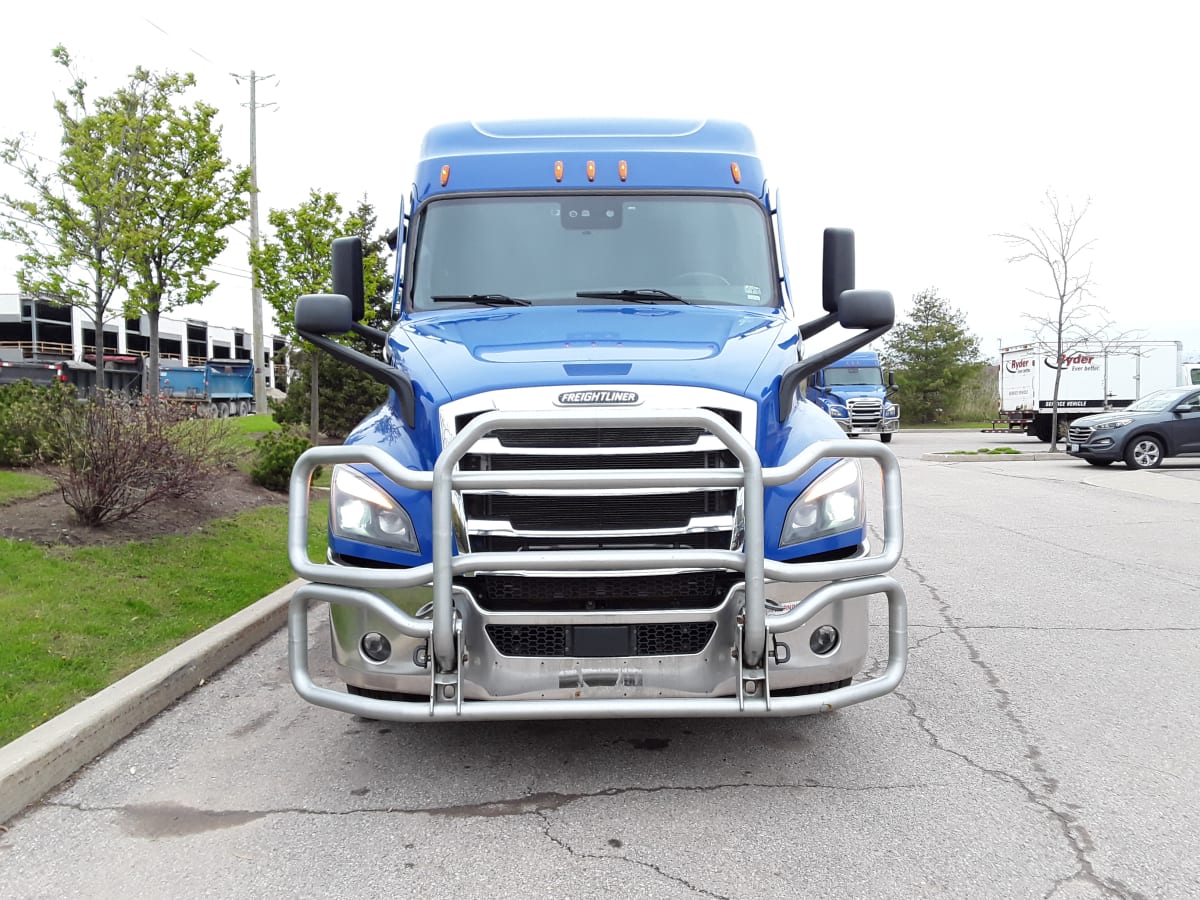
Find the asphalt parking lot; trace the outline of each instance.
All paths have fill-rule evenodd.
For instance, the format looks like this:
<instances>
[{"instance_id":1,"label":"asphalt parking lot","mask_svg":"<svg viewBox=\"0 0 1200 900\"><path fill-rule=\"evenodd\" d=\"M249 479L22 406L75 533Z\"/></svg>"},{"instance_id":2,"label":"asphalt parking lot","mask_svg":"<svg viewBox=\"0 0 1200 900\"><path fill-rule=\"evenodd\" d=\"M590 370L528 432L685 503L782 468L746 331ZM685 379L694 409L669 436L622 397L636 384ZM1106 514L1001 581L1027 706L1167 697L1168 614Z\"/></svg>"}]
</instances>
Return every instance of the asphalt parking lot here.
<instances>
[{"instance_id":1,"label":"asphalt parking lot","mask_svg":"<svg viewBox=\"0 0 1200 900\"><path fill-rule=\"evenodd\" d=\"M896 573L909 598L909 671L896 693L837 713L789 720L694 720L404 725L369 722L308 706L288 683L285 635L278 633L163 712L16 818L0 834L0 882L11 897L377 897L1164 897L1200 897L1200 714L1192 685L1200 658L1200 457L1168 460L1160 470L1095 469L1069 457L1032 458L1046 446L1024 436L902 431L890 446L902 461L906 549ZM1011 445L1025 459L948 460L944 451ZM883 603L874 610L872 671L886 654ZM328 631L316 615L309 640L314 660L323 658Z\"/></svg>"}]
</instances>

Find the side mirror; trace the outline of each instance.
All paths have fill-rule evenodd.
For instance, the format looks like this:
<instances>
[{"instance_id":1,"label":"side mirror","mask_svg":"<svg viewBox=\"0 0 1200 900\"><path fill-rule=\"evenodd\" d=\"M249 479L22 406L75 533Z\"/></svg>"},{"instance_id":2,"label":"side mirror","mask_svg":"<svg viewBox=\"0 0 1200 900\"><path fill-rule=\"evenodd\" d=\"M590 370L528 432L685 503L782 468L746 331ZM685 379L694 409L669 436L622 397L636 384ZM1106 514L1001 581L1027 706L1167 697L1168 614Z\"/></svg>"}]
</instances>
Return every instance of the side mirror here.
<instances>
[{"instance_id":1,"label":"side mirror","mask_svg":"<svg viewBox=\"0 0 1200 900\"><path fill-rule=\"evenodd\" d=\"M298 331L322 335L347 333L353 329L354 321L351 298L341 294L311 294L302 296L297 300L294 317L295 325Z\"/></svg>"},{"instance_id":2,"label":"side mirror","mask_svg":"<svg viewBox=\"0 0 1200 900\"><path fill-rule=\"evenodd\" d=\"M363 273L363 246L361 238L356 236L335 239L332 244L332 272L333 294L348 297L351 303L352 317L353 322L361 322L365 314L365 297Z\"/></svg>"},{"instance_id":3,"label":"side mirror","mask_svg":"<svg viewBox=\"0 0 1200 900\"><path fill-rule=\"evenodd\" d=\"M820 333L838 321L839 302L844 292L855 289L855 265L854 234L852 230L841 228L825 228L823 238L822 288L822 302L826 315L802 324L799 330L801 340L806 340Z\"/></svg>"},{"instance_id":4,"label":"side mirror","mask_svg":"<svg viewBox=\"0 0 1200 900\"><path fill-rule=\"evenodd\" d=\"M341 294L302 295L297 301L294 318L297 334L335 358L362 371L395 392L402 419L411 428L415 427L416 417L415 389L407 375L397 369L355 349L330 339L326 335L350 332L361 333L365 328L354 319L351 298ZM361 256L359 262L361 273Z\"/></svg>"},{"instance_id":5,"label":"side mirror","mask_svg":"<svg viewBox=\"0 0 1200 900\"><path fill-rule=\"evenodd\" d=\"M899 391L899 388L895 380L894 372L888 372L888 383L887 394L890 395Z\"/></svg>"},{"instance_id":6,"label":"side mirror","mask_svg":"<svg viewBox=\"0 0 1200 900\"><path fill-rule=\"evenodd\" d=\"M843 292L837 305L838 320L842 327L854 329L890 328L895 322L895 305L891 292L878 290L857 290L851 289Z\"/></svg>"},{"instance_id":7,"label":"side mirror","mask_svg":"<svg viewBox=\"0 0 1200 900\"><path fill-rule=\"evenodd\" d=\"M822 296L823 308L830 313L838 311L840 298L844 292L855 289L855 252L854 231L843 228L825 228L824 233L822 279Z\"/></svg>"}]
</instances>

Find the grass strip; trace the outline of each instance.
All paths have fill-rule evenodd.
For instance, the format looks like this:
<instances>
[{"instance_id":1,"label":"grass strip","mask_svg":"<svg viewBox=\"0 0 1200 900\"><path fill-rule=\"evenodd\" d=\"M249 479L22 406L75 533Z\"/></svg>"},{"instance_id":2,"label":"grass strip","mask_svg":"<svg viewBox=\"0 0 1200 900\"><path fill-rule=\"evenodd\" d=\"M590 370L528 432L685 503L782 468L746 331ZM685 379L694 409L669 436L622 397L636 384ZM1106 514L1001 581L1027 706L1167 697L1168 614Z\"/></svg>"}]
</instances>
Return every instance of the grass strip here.
<instances>
[{"instance_id":1,"label":"grass strip","mask_svg":"<svg viewBox=\"0 0 1200 900\"><path fill-rule=\"evenodd\" d=\"M249 510L227 519L210 521L195 533L109 547L58 549L0 540L0 746L12 740L294 579L286 551L287 507L281 506ZM327 501L312 502L309 532L310 557L320 559L324 554Z\"/></svg>"},{"instance_id":2,"label":"grass strip","mask_svg":"<svg viewBox=\"0 0 1200 900\"><path fill-rule=\"evenodd\" d=\"M45 476L27 471L7 469L0 469L0 504L8 503L37 496L54 490L56 486L53 480Z\"/></svg>"}]
</instances>

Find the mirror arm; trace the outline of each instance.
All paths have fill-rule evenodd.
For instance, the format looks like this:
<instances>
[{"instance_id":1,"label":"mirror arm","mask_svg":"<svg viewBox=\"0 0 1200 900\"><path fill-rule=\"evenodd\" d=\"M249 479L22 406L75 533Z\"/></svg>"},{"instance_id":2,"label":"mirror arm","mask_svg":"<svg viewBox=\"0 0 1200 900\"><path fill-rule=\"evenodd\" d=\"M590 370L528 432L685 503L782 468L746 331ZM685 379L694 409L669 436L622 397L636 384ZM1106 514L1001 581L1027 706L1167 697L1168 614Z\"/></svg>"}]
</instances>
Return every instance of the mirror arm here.
<instances>
[{"instance_id":1,"label":"mirror arm","mask_svg":"<svg viewBox=\"0 0 1200 900\"><path fill-rule=\"evenodd\" d=\"M838 321L838 312L831 312L824 316L801 325L799 329L799 333L802 340L810 338L823 331Z\"/></svg>"},{"instance_id":2,"label":"mirror arm","mask_svg":"<svg viewBox=\"0 0 1200 900\"><path fill-rule=\"evenodd\" d=\"M375 346L382 347L386 345L388 336L386 332L364 324L359 322L354 322L351 327L352 332L363 338Z\"/></svg>"},{"instance_id":3,"label":"mirror arm","mask_svg":"<svg viewBox=\"0 0 1200 900\"><path fill-rule=\"evenodd\" d=\"M809 375L823 368L879 338L892 327L890 323L863 332L791 366L782 373L778 397L778 418L781 423L785 421L792 410L795 394L800 382Z\"/></svg>"},{"instance_id":4,"label":"mirror arm","mask_svg":"<svg viewBox=\"0 0 1200 900\"><path fill-rule=\"evenodd\" d=\"M318 334L297 329L297 333L303 338L335 358L362 371L389 388L396 394L403 420L410 429L415 427L415 413L416 409L415 390L409 378L398 370L358 351Z\"/></svg>"}]
</instances>

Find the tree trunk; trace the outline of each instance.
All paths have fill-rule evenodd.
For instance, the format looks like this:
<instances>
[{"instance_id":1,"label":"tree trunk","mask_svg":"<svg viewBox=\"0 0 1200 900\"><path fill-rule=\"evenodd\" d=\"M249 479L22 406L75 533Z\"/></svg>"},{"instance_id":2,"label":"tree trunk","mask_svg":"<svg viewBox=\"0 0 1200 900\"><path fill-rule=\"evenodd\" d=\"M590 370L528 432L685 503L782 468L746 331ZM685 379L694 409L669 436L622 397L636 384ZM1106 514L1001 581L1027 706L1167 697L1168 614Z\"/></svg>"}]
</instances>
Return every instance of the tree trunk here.
<instances>
[{"instance_id":1,"label":"tree trunk","mask_svg":"<svg viewBox=\"0 0 1200 900\"><path fill-rule=\"evenodd\" d=\"M103 323L104 305L97 299L94 321L95 328L94 343L96 378L96 390L102 390L107 388L105 373Z\"/></svg>"},{"instance_id":2,"label":"tree trunk","mask_svg":"<svg viewBox=\"0 0 1200 900\"><path fill-rule=\"evenodd\" d=\"M149 321L150 335L149 369L145 389L146 396L152 401L157 401L160 393L160 381L159 328L160 310L156 304L146 309Z\"/></svg>"}]
</instances>

